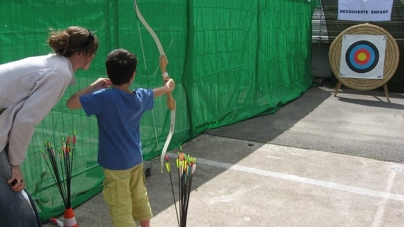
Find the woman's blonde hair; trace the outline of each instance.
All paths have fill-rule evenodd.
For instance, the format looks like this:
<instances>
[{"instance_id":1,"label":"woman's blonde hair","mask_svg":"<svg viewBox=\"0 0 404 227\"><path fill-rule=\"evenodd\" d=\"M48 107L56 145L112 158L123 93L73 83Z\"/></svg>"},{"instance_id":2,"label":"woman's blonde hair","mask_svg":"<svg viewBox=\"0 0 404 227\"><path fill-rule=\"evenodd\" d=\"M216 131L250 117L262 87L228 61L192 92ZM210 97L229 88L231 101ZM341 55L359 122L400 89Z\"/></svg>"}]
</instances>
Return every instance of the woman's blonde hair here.
<instances>
[{"instance_id":1,"label":"woman's blonde hair","mask_svg":"<svg viewBox=\"0 0 404 227\"><path fill-rule=\"evenodd\" d=\"M98 48L98 39L93 33L93 32L88 29L78 26L71 26L64 30L57 31L51 30L50 35L48 39L48 43L55 53L59 54L66 57L69 57L75 53L79 52L83 52L91 54L95 54Z\"/></svg>"}]
</instances>

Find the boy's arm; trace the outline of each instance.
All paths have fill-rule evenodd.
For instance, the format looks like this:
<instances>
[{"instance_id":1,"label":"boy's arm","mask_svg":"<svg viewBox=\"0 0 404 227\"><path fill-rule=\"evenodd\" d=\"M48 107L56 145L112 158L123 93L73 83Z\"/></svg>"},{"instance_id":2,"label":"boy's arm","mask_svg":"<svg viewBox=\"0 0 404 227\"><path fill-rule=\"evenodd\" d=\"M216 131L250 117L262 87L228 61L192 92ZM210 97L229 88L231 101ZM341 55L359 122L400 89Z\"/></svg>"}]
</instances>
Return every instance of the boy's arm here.
<instances>
[{"instance_id":1,"label":"boy's arm","mask_svg":"<svg viewBox=\"0 0 404 227\"><path fill-rule=\"evenodd\" d=\"M105 78L99 78L93 83L89 86L79 91L74 94L67 100L66 104L68 108L73 109L81 108L82 106L80 102L79 97L83 95L92 93L98 90L103 88L107 88L111 85L111 81L109 79Z\"/></svg>"},{"instance_id":2,"label":"boy's arm","mask_svg":"<svg viewBox=\"0 0 404 227\"><path fill-rule=\"evenodd\" d=\"M171 79L167 81L165 85L157 88L153 89L154 95L155 98L163 95L167 93L168 92L172 91L175 87L175 83L174 80Z\"/></svg>"}]
</instances>

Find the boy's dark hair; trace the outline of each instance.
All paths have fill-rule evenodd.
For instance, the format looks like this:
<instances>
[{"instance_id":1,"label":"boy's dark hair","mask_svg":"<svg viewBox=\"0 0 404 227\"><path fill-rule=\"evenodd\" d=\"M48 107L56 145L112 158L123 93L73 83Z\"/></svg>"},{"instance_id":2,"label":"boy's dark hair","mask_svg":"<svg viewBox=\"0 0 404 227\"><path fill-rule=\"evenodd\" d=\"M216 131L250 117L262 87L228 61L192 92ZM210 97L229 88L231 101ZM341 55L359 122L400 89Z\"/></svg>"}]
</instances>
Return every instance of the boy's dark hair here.
<instances>
[{"instance_id":1,"label":"boy's dark hair","mask_svg":"<svg viewBox=\"0 0 404 227\"><path fill-rule=\"evenodd\" d=\"M137 61L136 56L127 50L123 49L117 49L110 52L107 57L106 62L106 68L108 76L111 81L113 85L121 85L129 82L133 73L136 71Z\"/></svg>"}]
</instances>

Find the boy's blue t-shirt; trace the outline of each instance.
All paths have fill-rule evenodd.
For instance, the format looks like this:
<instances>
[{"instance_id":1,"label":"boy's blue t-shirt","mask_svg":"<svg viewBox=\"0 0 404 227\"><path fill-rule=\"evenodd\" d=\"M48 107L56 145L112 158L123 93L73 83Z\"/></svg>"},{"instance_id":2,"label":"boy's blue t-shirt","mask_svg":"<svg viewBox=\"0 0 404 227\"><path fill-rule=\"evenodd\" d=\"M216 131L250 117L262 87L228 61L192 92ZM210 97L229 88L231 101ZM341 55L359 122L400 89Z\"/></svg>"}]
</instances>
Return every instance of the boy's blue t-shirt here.
<instances>
[{"instance_id":1,"label":"boy's blue t-shirt","mask_svg":"<svg viewBox=\"0 0 404 227\"><path fill-rule=\"evenodd\" d=\"M113 88L111 89L102 89L91 94L83 95L79 97L82 106L87 116L95 115L97 119L99 134L98 163L103 167L112 170L126 170L143 162L139 128L141 118L144 112L152 109L154 104L154 92L150 89L145 89L141 88L134 90L132 95L119 89Z\"/></svg>"}]
</instances>

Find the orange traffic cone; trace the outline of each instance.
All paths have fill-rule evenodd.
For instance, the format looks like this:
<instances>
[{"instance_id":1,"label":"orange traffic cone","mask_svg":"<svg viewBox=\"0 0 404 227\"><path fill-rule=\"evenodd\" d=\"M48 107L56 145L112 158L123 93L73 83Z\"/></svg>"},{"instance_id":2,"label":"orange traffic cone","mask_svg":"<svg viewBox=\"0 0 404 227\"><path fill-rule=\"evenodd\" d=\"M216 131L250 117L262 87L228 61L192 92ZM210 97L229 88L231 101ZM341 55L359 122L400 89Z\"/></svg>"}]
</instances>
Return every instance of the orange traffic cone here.
<instances>
[{"instance_id":1,"label":"orange traffic cone","mask_svg":"<svg viewBox=\"0 0 404 227\"><path fill-rule=\"evenodd\" d=\"M64 227L78 227L78 225L76 221L74 213L72 208L69 208L65 210L64 215L64 223L63 221Z\"/></svg>"}]
</instances>

